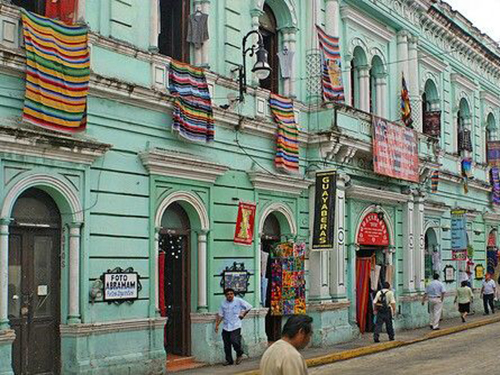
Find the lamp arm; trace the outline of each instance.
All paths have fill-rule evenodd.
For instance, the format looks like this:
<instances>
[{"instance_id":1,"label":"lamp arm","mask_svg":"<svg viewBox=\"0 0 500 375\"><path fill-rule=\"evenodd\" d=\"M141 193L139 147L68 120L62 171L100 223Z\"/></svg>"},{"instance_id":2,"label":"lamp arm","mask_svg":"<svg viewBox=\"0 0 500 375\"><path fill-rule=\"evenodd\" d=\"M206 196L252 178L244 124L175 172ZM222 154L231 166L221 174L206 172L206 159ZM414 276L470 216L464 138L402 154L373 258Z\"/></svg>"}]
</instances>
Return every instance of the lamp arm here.
<instances>
[{"instance_id":1,"label":"lamp arm","mask_svg":"<svg viewBox=\"0 0 500 375\"><path fill-rule=\"evenodd\" d=\"M247 53L251 58L255 53L255 49L262 45L263 45L263 38L261 34L258 30L253 30L246 34L242 41L242 64L239 68L239 84L240 92L239 101L243 102L244 98L244 94L247 88L246 65L246 57ZM247 48L246 45L248 38L254 34L258 34L258 43Z\"/></svg>"}]
</instances>

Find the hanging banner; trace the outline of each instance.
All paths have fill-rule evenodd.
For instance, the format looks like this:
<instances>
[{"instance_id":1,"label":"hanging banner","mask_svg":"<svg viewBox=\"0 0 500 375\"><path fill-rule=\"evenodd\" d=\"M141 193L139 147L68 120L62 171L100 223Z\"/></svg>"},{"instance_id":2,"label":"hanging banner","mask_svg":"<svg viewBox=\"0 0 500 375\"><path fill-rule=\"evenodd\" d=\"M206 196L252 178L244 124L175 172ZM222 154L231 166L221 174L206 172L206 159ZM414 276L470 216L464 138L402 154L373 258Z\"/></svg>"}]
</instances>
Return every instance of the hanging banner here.
<instances>
[{"instance_id":1,"label":"hanging banner","mask_svg":"<svg viewBox=\"0 0 500 375\"><path fill-rule=\"evenodd\" d=\"M466 210L457 209L451 211L451 240L452 260L458 261L467 260L467 244L466 221Z\"/></svg>"},{"instance_id":2,"label":"hanging banner","mask_svg":"<svg viewBox=\"0 0 500 375\"><path fill-rule=\"evenodd\" d=\"M441 134L441 111L429 111L424 113L423 131L426 135L439 138Z\"/></svg>"},{"instance_id":3,"label":"hanging banner","mask_svg":"<svg viewBox=\"0 0 500 375\"><path fill-rule=\"evenodd\" d=\"M419 165L417 136L414 130L393 124L383 119L373 116L373 149L374 171L379 174L414 182L419 182Z\"/></svg>"},{"instance_id":4,"label":"hanging banner","mask_svg":"<svg viewBox=\"0 0 500 375\"><path fill-rule=\"evenodd\" d=\"M385 221L379 217L378 213L373 212L366 215L361 223L360 228L358 233L357 242L358 245L373 246L389 246L389 239L388 230Z\"/></svg>"},{"instance_id":5,"label":"hanging banner","mask_svg":"<svg viewBox=\"0 0 500 375\"><path fill-rule=\"evenodd\" d=\"M334 246L335 214L336 180L336 171L328 171L326 172L318 172L316 175L314 217L313 234L312 249L332 249Z\"/></svg>"},{"instance_id":6,"label":"hanging banner","mask_svg":"<svg viewBox=\"0 0 500 375\"><path fill-rule=\"evenodd\" d=\"M488 141L487 144L487 159L489 166L494 166L499 167L500 165L500 141Z\"/></svg>"},{"instance_id":7,"label":"hanging banner","mask_svg":"<svg viewBox=\"0 0 500 375\"><path fill-rule=\"evenodd\" d=\"M239 202L238 213L235 232L234 238L234 242L238 244L245 245L251 245L253 240L256 205L253 203L247 203Z\"/></svg>"}]
</instances>

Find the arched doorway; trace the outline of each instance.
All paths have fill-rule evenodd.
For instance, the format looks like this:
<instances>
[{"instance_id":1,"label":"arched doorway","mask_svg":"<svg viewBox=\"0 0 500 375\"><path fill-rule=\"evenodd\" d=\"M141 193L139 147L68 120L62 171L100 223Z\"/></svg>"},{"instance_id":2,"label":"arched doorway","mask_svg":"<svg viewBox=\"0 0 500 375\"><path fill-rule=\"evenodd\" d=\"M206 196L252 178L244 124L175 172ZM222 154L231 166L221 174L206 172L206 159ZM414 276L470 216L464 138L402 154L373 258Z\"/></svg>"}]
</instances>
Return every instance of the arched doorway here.
<instances>
[{"instance_id":1,"label":"arched doorway","mask_svg":"<svg viewBox=\"0 0 500 375\"><path fill-rule=\"evenodd\" d=\"M271 72L268 78L260 81L260 87L269 90L274 93L279 93L279 71L278 52L279 46L277 22L274 13L268 4L264 4L263 12L259 19L259 31L263 38L264 46L268 54L268 62L271 68Z\"/></svg>"},{"instance_id":2,"label":"arched doorway","mask_svg":"<svg viewBox=\"0 0 500 375\"><path fill-rule=\"evenodd\" d=\"M356 255L356 319L361 333L368 332L373 332L374 327L373 320L373 300L377 291L380 290L384 282L387 281L394 287L393 281L394 277L393 257L389 247L390 232L384 217L384 212L381 211L377 212L369 212L362 218L357 232L356 241L358 248Z\"/></svg>"},{"instance_id":3,"label":"arched doorway","mask_svg":"<svg viewBox=\"0 0 500 375\"><path fill-rule=\"evenodd\" d=\"M159 252L163 254L164 260L163 276L164 284L164 298L166 309L167 323L165 337L165 349L168 354L187 356L191 355L191 338L190 323L191 303L191 257L190 234L191 226L189 218L183 207L179 203L175 202L168 206L163 215L159 237Z\"/></svg>"},{"instance_id":4,"label":"arched doorway","mask_svg":"<svg viewBox=\"0 0 500 375\"><path fill-rule=\"evenodd\" d=\"M271 292L271 277L270 256L271 248L281 240L281 229L280 224L275 214L271 213L265 218L261 240L261 289L261 302L263 306L270 308ZM266 334L269 342L277 341L281 336L281 317L270 316L270 310L266 316L265 323Z\"/></svg>"},{"instance_id":5,"label":"arched doorway","mask_svg":"<svg viewBox=\"0 0 500 375\"><path fill-rule=\"evenodd\" d=\"M14 374L59 374L61 370L60 335L60 297L61 279L60 275L61 233L61 214L56 204L49 194L39 189L31 188L20 195L14 204L11 216L13 220L9 229L8 301L8 315L11 327L15 330L16 336L12 355Z\"/></svg>"},{"instance_id":6,"label":"arched doorway","mask_svg":"<svg viewBox=\"0 0 500 375\"><path fill-rule=\"evenodd\" d=\"M432 281L434 273L440 274L441 270L441 255L437 239L437 236L434 229L430 228L426 231L425 236L425 283Z\"/></svg>"}]
</instances>

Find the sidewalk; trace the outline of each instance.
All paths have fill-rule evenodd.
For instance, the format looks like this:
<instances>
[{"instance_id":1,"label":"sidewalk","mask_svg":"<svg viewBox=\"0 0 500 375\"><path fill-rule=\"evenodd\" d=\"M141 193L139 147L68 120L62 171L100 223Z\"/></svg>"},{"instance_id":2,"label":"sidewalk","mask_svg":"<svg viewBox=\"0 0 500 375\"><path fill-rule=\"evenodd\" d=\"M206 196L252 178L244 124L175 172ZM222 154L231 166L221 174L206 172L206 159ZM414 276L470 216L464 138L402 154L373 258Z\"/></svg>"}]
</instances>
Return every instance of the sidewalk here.
<instances>
[{"instance_id":1,"label":"sidewalk","mask_svg":"<svg viewBox=\"0 0 500 375\"><path fill-rule=\"evenodd\" d=\"M301 352L307 361L308 367L314 367L352 358L379 352L450 334L464 330L473 328L493 323L500 322L500 314L486 317L479 313L469 316L466 323L462 323L460 318L456 318L444 320L440 323L440 330L436 331L430 331L428 327L405 331L396 332L396 341L389 342L386 334L381 333L381 343L374 345L372 334L366 334L355 340L325 348L310 348L306 349ZM260 358L245 359L239 366L224 366L220 365L212 366L208 366L191 370L179 372L179 374L186 375L203 375L224 374L257 375L260 359Z\"/></svg>"}]
</instances>

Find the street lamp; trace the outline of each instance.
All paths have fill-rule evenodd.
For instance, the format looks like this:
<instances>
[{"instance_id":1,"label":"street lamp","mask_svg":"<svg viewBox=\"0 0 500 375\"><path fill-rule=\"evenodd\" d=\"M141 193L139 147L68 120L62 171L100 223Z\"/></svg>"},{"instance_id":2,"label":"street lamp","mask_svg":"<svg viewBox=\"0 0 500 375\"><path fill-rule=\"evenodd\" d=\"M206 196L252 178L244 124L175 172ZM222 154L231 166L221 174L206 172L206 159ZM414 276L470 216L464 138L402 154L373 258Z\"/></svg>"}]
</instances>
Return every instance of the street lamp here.
<instances>
[{"instance_id":1,"label":"street lamp","mask_svg":"<svg viewBox=\"0 0 500 375\"><path fill-rule=\"evenodd\" d=\"M242 52L243 64L238 67L239 77L239 94L238 101L243 102L244 100L244 95L247 90L246 63L246 57L247 53L251 58L255 53L257 60L252 70L259 80L263 80L267 78L271 72L271 68L268 63L268 53L265 48L263 38L260 32L253 30L248 33L243 39L242 46ZM258 34L258 43L247 48L246 45L248 38L253 34Z\"/></svg>"}]
</instances>

